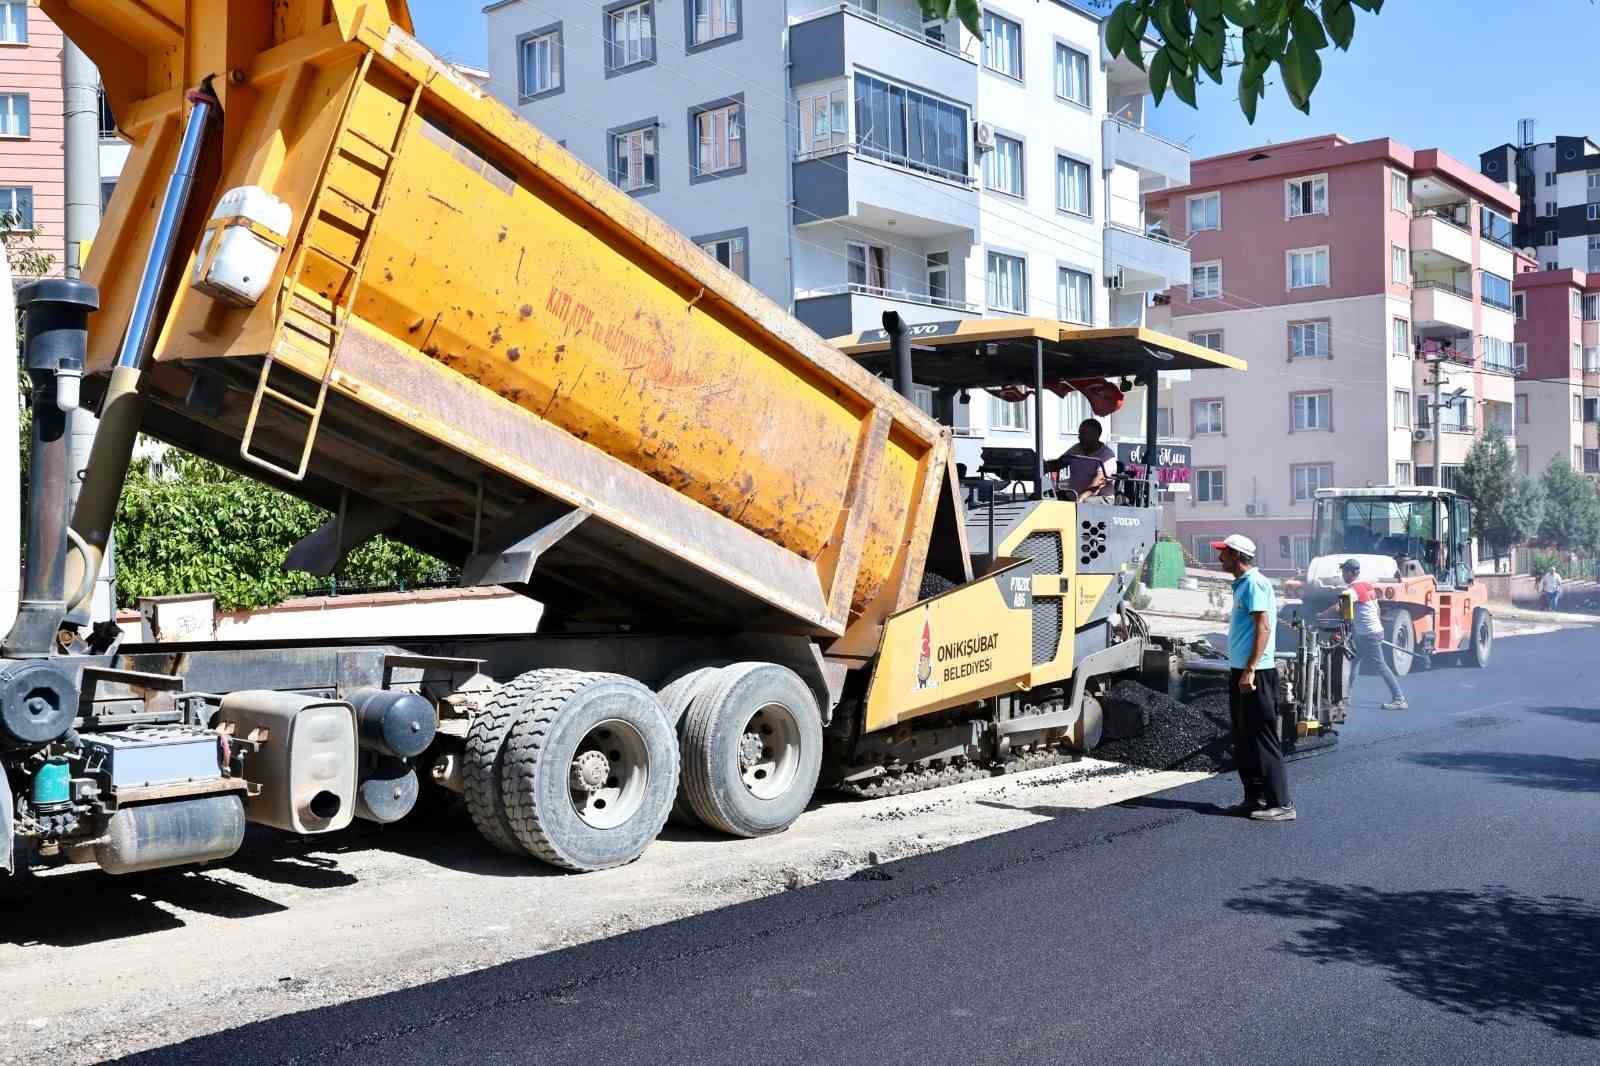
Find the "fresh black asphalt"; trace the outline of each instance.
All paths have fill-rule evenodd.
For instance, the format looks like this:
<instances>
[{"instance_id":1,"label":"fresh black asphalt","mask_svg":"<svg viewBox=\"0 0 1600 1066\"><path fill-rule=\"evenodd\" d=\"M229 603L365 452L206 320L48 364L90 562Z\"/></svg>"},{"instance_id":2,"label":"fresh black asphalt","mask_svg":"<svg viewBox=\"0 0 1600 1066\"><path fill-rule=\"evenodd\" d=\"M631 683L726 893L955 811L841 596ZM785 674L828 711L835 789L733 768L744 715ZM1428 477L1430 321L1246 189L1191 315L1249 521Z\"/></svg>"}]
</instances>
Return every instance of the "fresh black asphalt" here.
<instances>
[{"instance_id":1,"label":"fresh black asphalt","mask_svg":"<svg viewBox=\"0 0 1600 1066\"><path fill-rule=\"evenodd\" d=\"M1335 750L1291 765L1300 822L1266 826L1217 814L1237 797L1236 779L1223 777L1094 812L1041 808L1048 820L1029 828L682 921L375 998L227 1030L139 1057L149 1063L502 1063L646 1064L913 1063L1540 1063L1600 1063L1600 631L1575 630L1501 641L1489 670L1443 669L1406 678L1412 711L1379 713L1377 680L1363 679L1356 711Z\"/></svg>"}]
</instances>

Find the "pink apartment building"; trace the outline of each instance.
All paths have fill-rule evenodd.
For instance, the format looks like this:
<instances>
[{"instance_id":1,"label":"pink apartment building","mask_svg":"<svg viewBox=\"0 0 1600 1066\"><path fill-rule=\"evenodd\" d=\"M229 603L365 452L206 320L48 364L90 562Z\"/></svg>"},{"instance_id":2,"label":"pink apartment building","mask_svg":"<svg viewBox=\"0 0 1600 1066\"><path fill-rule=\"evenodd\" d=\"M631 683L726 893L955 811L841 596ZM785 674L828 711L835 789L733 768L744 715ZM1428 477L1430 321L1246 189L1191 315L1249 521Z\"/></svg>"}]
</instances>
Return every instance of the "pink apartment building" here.
<instances>
[{"instance_id":1,"label":"pink apartment building","mask_svg":"<svg viewBox=\"0 0 1600 1066\"><path fill-rule=\"evenodd\" d=\"M1161 416L1169 433L1193 439L1193 492L1175 504L1169 528L1196 558L1210 559L1209 541L1234 530L1256 539L1266 572L1297 571L1309 558L1313 495L1318 488L1431 482L1435 446L1447 487L1475 436L1491 421L1514 434L1513 224L1517 194L1436 149L1414 150L1388 138L1355 143L1333 134L1194 160L1189 185L1149 194L1146 215L1189 244L1192 283L1170 290L1168 303L1152 314L1152 326L1247 359L1250 372L1178 384ZM1434 415L1432 377L1436 367L1445 405Z\"/></svg>"},{"instance_id":2,"label":"pink apartment building","mask_svg":"<svg viewBox=\"0 0 1600 1066\"><path fill-rule=\"evenodd\" d=\"M64 98L61 58L64 35L34 4L23 0L0 0L0 210L14 215L20 228L37 230L36 246L53 257L59 271L64 258L63 230L65 207L63 158Z\"/></svg>"},{"instance_id":3,"label":"pink apartment building","mask_svg":"<svg viewBox=\"0 0 1600 1066\"><path fill-rule=\"evenodd\" d=\"M1567 269L1542 271L1534 268L1517 274L1514 293L1517 360L1525 365L1516 382L1515 417L1519 467L1526 473L1538 474L1553 461L1565 461L1581 472L1600 478L1600 352L1600 274Z\"/></svg>"}]
</instances>

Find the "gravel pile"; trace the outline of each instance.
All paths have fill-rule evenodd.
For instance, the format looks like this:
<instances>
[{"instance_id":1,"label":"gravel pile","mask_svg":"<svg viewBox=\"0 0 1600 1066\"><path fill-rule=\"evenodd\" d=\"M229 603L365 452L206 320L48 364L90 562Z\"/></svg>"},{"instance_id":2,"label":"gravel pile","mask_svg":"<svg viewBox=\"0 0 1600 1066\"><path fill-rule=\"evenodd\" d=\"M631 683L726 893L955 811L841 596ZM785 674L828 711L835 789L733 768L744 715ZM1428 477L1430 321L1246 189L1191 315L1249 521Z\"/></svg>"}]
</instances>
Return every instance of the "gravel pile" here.
<instances>
[{"instance_id":1,"label":"gravel pile","mask_svg":"<svg viewBox=\"0 0 1600 1066\"><path fill-rule=\"evenodd\" d=\"M1232 770L1228 699L1226 691L1210 692L1186 703L1132 681L1123 681L1111 686L1106 695L1106 701L1128 704L1148 712L1149 726L1137 737L1102 742L1093 752L1094 757L1152 769L1206 772Z\"/></svg>"}]
</instances>

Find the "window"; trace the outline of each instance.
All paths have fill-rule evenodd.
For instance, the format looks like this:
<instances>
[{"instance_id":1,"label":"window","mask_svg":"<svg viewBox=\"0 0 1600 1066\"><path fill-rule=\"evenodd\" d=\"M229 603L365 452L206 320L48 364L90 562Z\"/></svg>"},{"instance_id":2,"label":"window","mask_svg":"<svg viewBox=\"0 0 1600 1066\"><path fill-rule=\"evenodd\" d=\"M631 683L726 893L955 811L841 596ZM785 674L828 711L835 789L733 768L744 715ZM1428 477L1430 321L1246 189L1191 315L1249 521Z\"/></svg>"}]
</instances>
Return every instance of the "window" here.
<instances>
[{"instance_id":1,"label":"window","mask_svg":"<svg viewBox=\"0 0 1600 1066\"><path fill-rule=\"evenodd\" d=\"M1480 276L1481 299L1484 304L1506 311L1512 311L1512 292L1510 279L1482 270Z\"/></svg>"},{"instance_id":2,"label":"window","mask_svg":"<svg viewBox=\"0 0 1600 1066\"><path fill-rule=\"evenodd\" d=\"M685 10L690 22L688 33L691 50L709 45L720 41L736 39L740 36L740 13L741 0L686 0Z\"/></svg>"},{"instance_id":3,"label":"window","mask_svg":"<svg viewBox=\"0 0 1600 1066\"><path fill-rule=\"evenodd\" d=\"M1575 342L1571 344L1571 368L1575 370L1581 370L1583 365L1582 360L1582 346Z\"/></svg>"},{"instance_id":4,"label":"window","mask_svg":"<svg viewBox=\"0 0 1600 1066\"><path fill-rule=\"evenodd\" d=\"M1089 107L1089 65L1088 56L1057 41L1054 52L1055 60L1054 72L1055 94L1058 98Z\"/></svg>"},{"instance_id":5,"label":"window","mask_svg":"<svg viewBox=\"0 0 1600 1066\"><path fill-rule=\"evenodd\" d=\"M1223 330L1207 330L1202 331L1189 332L1188 338L1190 342L1214 351L1223 351Z\"/></svg>"},{"instance_id":6,"label":"window","mask_svg":"<svg viewBox=\"0 0 1600 1066\"><path fill-rule=\"evenodd\" d=\"M657 145L658 125L652 122L644 126L611 134L610 164L612 181L622 190L633 192L659 188Z\"/></svg>"},{"instance_id":7,"label":"window","mask_svg":"<svg viewBox=\"0 0 1600 1066\"><path fill-rule=\"evenodd\" d=\"M1292 563L1296 569L1303 572L1308 569L1311 558L1312 536L1304 534L1291 535L1291 545Z\"/></svg>"},{"instance_id":8,"label":"window","mask_svg":"<svg viewBox=\"0 0 1600 1066\"><path fill-rule=\"evenodd\" d=\"M1411 356L1410 325L1407 319L1395 316L1392 320L1392 354L1399 356Z\"/></svg>"},{"instance_id":9,"label":"window","mask_svg":"<svg viewBox=\"0 0 1600 1066\"><path fill-rule=\"evenodd\" d=\"M1586 423L1600 422L1600 398L1591 397L1582 399L1582 421Z\"/></svg>"},{"instance_id":10,"label":"window","mask_svg":"<svg viewBox=\"0 0 1600 1066\"><path fill-rule=\"evenodd\" d=\"M994 309L1019 313L1024 313L1026 309L1026 262L1020 257L992 251L987 254L987 293L989 306Z\"/></svg>"},{"instance_id":11,"label":"window","mask_svg":"<svg viewBox=\"0 0 1600 1066\"><path fill-rule=\"evenodd\" d=\"M0 137L25 138L30 136L30 99L27 93L0 93Z\"/></svg>"},{"instance_id":12,"label":"window","mask_svg":"<svg viewBox=\"0 0 1600 1066\"><path fill-rule=\"evenodd\" d=\"M1305 358L1328 359L1331 353L1331 324L1327 319L1314 321L1292 322L1288 324L1288 358L1295 359Z\"/></svg>"},{"instance_id":13,"label":"window","mask_svg":"<svg viewBox=\"0 0 1600 1066\"><path fill-rule=\"evenodd\" d=\"M1292 499L1296 503L1313 500L1316 490L1333 487L1333 468L1331 464L1299 464L1291 466Z\"/></svg>"},{"instance_id":14,"label":"window","mask_svg":"<svg viewBox=\"0 0 1600 1066\"><path fill-rule=\"evenodd\" d=\"M1058 313L1062 320L1087 325L1093 322L1092 293L1092 277L1089 273L1071 268L1061 267L1058 271Z\"/></svg>"},{"instance_id":15,"label":"window","mask_svg":"<svg viewBox=\"0 0 1600 1066\"><path fill-rule=\"evenodd\" d=\"M1393 406L1392 411L1394 427L1398 429L1411 429L1411 394L1409 390L1396 388L1393 392Z\"/></svg>"},{"instance_id":16,"label":"window","mask_svg":"<svg viewBox=\"0 0 1600 1066\"><path fill-rule=\"evenodd\" d=\"M1417 416L1416 427L1429 430L1433 425L1429 400L1426 396L1420 395L1416 397Z\"/></svg>"},{"instance_id":17,"label":"window","mask_svg":"<svg viewBox=\"0 0 1600 1066\"><path fill-rule=\"evenodd\" d=\"M1224 468L1196 468L1193 473L1194 481L1194 499L1196 503L1213 503L1222 504L1226 503L1226 477Z\"/></svg>"},{"instance_id":18,"label":"window","mask_svg":"<svg viewBox=\"0 0 1600 1066\"><path fill-rule=\"evenodd\" d=\"M16 230L30 231L35 228L34 219L33 190L31 186L17 186L15 187L0 187L0 215L6 216L12 228Z\"/></svg>"},{"instance_id":19,"label":"window","mask_svg":"<svg viewBox=\"0 0 1600 1066\"><path fill-rule=\"evenodd\" d=\"M1526 294L1522 293L1515 293L1513 296L1513 310L1515 318L1519 320L1524 320L1527 318L1526 307Z\"/></svg>"},{"instance_id":20,"label":"window","mask_svg":"<svg viewBox=\"0 0 1600 1066\"><path fill-rule=\"evenodd\" d=\"M1331 430L1331 392L1316 392L1314 393L1300 393L1291 395L1291 431L1295 432Z\"/></svg>"},{"instance_id":21,"label":"window","mask_svg":"<svg viewBox=\"0 0 1600 1066\"><path fill-rule=\"evenodd\" d=\"M1058 431L1060 436L1075 438L1079 427L1083 421L1094 416L1086 398L1082 393L1074 392L1059 398L1058 413Z\"/></svg>"},{"instance_id":22,"label":"window","mask_svg":"<svg viewBox=\"0 0 1600 1066\"><path fill-rule=\"evenodd\" d=\"M1586 474L1593 474L1600 473L1600 449L1584 449L1583 458L1583 472Z\"/></svg>"},{"instance_id":23,"label":"window","mask_svg":"<svg viewBox=\"0 0 1600 1066\"><path fill-rule=\"evenodd\" d=\"M1326 247L1308 249L1292 250L1287 253L1287 262L1288 288L1292 290L1311 287L1325 286L1329 285L1329 253Z\"/></svg>"},{"instance_id":24,"label":"window","mask_svg":"<svg viewBox=\"0 0 1600 1066\"><path fill-rule=\"evenodd\" d=\"M1004 18L994 12L984 11L982 24L983 34L983 63L988 68L1019 80L1022 78L1021 28L1019 24Z\"/></svg>"},{"instance_id":25,"label":"window","mask_svg":"<svg viewBox=\"0 0 1600 1066\"><path fill-rule=\"evenodd\" d=\"M1586 205L1586 221L1595 221L1600 220L1600 204L1591 203Z\"/></svg>"},{"instance_id":26,"label":"window","mask_svg":"<svg viewBox=\"0 0 1600 1066\"><path fill-rule=\"evenodd\" d=\"M1544 233L1543 238L1543 244L1548 247L1554 247L1558 245L1558 234L1556 230L1549 230ZM1550 265L1546 269L1555 269L1554 265Z\"/></svg>"},{"instance_id":27,"label":"window","mask_svg":"<svg viewBox=\"0 0 1600 1066\"><path fill-rule=\"evenodd\" d=\"M1409 213L1409 181L1407 175L1397 171L1391 173L1391 206L1395 210Z\"/></svg>"},{"instance_id":28,"label":"window","mask_svg":"<svg viewBox=\"0 0 1600 1066\"><path fill-rule=\"evenodd\" d=\"M946 251L928 252L926 259L926 279L928 296L935 302L948 301L950 297L950 253Z\"/></svg>"},{"instance_id":29,"label":"window","mask_svg":"<svg viewBox=\"0 0 1600 1066\"><path fill-rule=\"evenodd\" d=\"M691 110L691 181L702 180L717 175L743 172L745 161L743 145L743 102L708 104Z\"/></svg>"},{"instance_id":30,"label":"window","mask_svg":"<svg viewBox=\"0 0 1600 1066\"><path fill-rule=\"evenodd\" d=\"M747 244L747 237L744 231L695 238L699 247L723 266L743 278L748 279Z\"/></svg>"},{"instance_id":31,"label":"window","mask_svg":"<svg viewBox=\"0 0 1600 1066\"><path fill-rule=\"evenodd\" d=\"M1557 174L1553 171L1545 172L1544 179L1544 185L1547 187L1554 187L1557 183Z\"/></svg>"},{"instance_id":32,"label":"window","mask_svg":"<svg viewBox=\"0 0 1600 1066\"><path fill-rule=\"evenodd\" d=\"M1600 373L1600 347L1586 346L1583 351L1583 369L1585 374L1593 374Z\"/></svg>"},{"instance_id":33,"label":"window","mask_svg":"<svg viewBox=\"0 0 1600 1066\"><path fill-rule=\"evenodd\" d=\"M1191 411L1194 436L1222 434L1224 430L1224 401L1219 399L1191 401Z\"/></svg>"},{"instance_id":34,"label":"window","mask_svg":"<svg viewBox=\"0 0 1600 1066\"><path fill-rule=\"evenodd\" d=\"M1514 238L1513 225L1507 217L1485 206L1480 206L1480 235L1485 239L1508 248L1513 246Z\"/></svg>"},{"instance_id":35,"label":"window","mask_svg":"<svg viewBox=\"0 0 1600 1066\"><path fill-rule=\"evenodd\" d=\"M1413 484L1413 470L1412 463L1408 461L1396 461L1394 465L1394 484L1401 486L1408 486Z\"/></svg>"},{"instance_id":36,"label":"window","mask_svg":"<svg viewBox=\"0 0 1600 1066\"><path fill-rule=\"evenodd\" d=\"M1542 214L1546 216L1555 216L1558 214L1557 201L1545 201Z\"/></svg>"},{"instance_id":37,"label":"window","mask_svg":"<svg viewBox=\"0 0 1600 1066\"><path fill-rule=\"evenodd\" d=\"M1600 250L1600 234L1589 234L1587 240L1587 249L1591 254Z\"/></svg>"},{"instance_id":38,"label":"window","mask_svg":"<svg viewBox=\"0 0 1600 1066\"><path fill-rule=\"evenodd\" d=\"M855 116L857 147L865 153L916 168L921 168L965 183L970 180L968 148L968 113L965 108L871 76L857 73Z\"/></svg>"},{"instance_id":39,"label":"window","mask_svg":"<svg viewBox=\"0 0 1600 1066\"><path fill-rule=\"evenodd\" d=\"M1328 213L1326 176L1316 176L1291 180L1286 183L1287 197L1287 217L1291 218Z\"/></svg>"},{"instance_id":40,"label":"window","mask_svg":"<svg viewBox=\"0 0 1600 1066\"><path fill-rule=\"evenodd\" d=\"M848 281L851 287L879 291L888 289L887 247L860 243L846 243L847 257Z\"/></svg>"},{"instance_id":41,"label":"window","mask_svg":"<svg viewBox=\"0 0 1600 1066\"><path fill-rule=\"evenodd\" d=\"M29 42L28 27L28 3L24 0L10 0L0 4L0 43L11 44L25 44Z\"/></svg>"},{"instance_id":42,"label":"window","mask_svg":"<svg viewBox=\"0 0 1600 1066\"><path fill-rule=\"evenodd\" d=\"M847 89L839 88L832 91L799 97L798 110L801 140L800 149L802 153L817 153L847 145L849 141Z\"/></svg>"},{"instance_id":43,"label":"window","mask_svg":"<svg viewBox=\"0 0 1600 1066\"><path fill-rule=\"evenodd\" d=\"M1193 265L1191 269L1190 300L1221 298L1222 290L1221 272L1222 268L1220 260Z\"/></svg>"},{"instance_id":44,"label":"window","mask_svg":"<svg viewBox=\"0 0 1600 1066\"><path fill-rule=\"evenodd\" d=\"M1391 245L1391 279L1394 284L1409 285L1410 281L1410 267L1409 252L1405 247L1397 245Z\"/></svg>"},{"instance_id":45,"label":"window","mask_svg":"<svg viewBox=\"0 0 1600 1066\"><path fill-rule=\"evenodd\" d=\"M1585 293L1582 298L1582 318L1586 321L1594 321L1600 318L1600 293Z\"/></svg>"},{"instance_id":46,"label":"window","mask_svg":"<svg viewBox=\"0 0 1600 1066\"><path fill-rule=\"evenodd\" d=\"M563 49L561 24L556 24L521 39L519 54L519 81L521 97L526 100L559 92L562 88L562 59Z\"/></svg>"},{"instance_id":47,"label":"window","mask_svg":"<svg viewBox=\"0 0 1600 1066\"><path fill-rule=\"evenodd\" d=\"M1572 422L1582 422L1582 404L1581 397L1574 394L1571 398Z\"/></svg>"},{"instance_id":48,"label":"window","mask_svg":"<svg viewBox=\"0 0 1600 1066\"><path fill-rule=\"evenodd\" d=\"M1220 538L1213 534L1197 534L1191 536L1191 557L1202 567L1215 569L1219 564L1218 551L1211 547L1211 543Z\"/></svg>"},{"instance_id":49,"label":"window","mask_svg":"<svg viewBox=\"0 0 1600 1066\"><path fill-rule=\"evenodd\" d=\"M1514 401L1515 419L1517 424L1529 424L1529 396L1525 394L1517 394Z\"/></svg>"},{"instance_id":50,"label":"window","mask_svg":"<svg viewBox=\"0 0 1600 1066\"><path fill-rule=\"evenodd\" d=\"M1530 449L1526 446L1517 446L1516 451L1517 455L1518 473L1524 476L1530 475Z\"/></svg>"},{"instance_id":51,"label":"window","mask_svg":"<svg viewBox=\"0 0 1600 1066\"><path fill-rule=\"evenodd\" d=\"M117 179L102 179L101 184L101 206L102 214L107 210L117 185Z\"/></svg>"},{"instance_id":52,"label":"window","mask_svg":"<svg viewBox=\"0 0 1600 1066\"><path fill-rule=\"evenodd\" d=\"M1600 188L1600 171L1588 171L1586 174L1586 184L1587 188L1592 189Z\"/></svg>"},{"instance_id":53,"label":"window","mask_svg":"<svg viewBox=\"0 0 1600 1066\"><path fill-rule=\"evenodd\" d=\"M1527 347L1526 343L1519 342L1512 345L1512 354L1513 369L1518 372L1522 372L1526 370L1527 364Z\"/></svg>"},{"instance_id":54,"label":"window","mask_svg":"<svg viewBox=\"0 0 1600 1066\"><path fill-rule=\"evenodd\" d=\"M1569 290L1570 316L1576 318L1581 318L1582 314L1582 305L1581 294L1574 290Z\"/></svg>"},{"instance_id":55,"label":"window","mask_svg":"<svg viewBox=\"0 0 1600 1066\"><path fill-rule=\"evenodd\" d=\"M1157 437L1173 437L1173 409L1169 407L1157 407Z\"/></svg>"},{"instance_id":56,"label":"window","mask_svg":"<svg viewBox=\"0 0 1600 1066\"><path fill-rule=\"evenodd\" d=\"M654 3L644 2L608 9L605 13L605 58L607 71L617 71L655 61L655 36Z\"/></svg>"},{"instance_id":57,"label":"window","mask_svg":"<svg viewBox=\"0 0 1600 1066\"><path fill-rule=\"evenodd\" d=\"M1187 201L1188 217L1188 229L1190 233L1220 229L1220 191L1198 196L1189 197Z\"/></svg>"},{"instance_id":58,"label":"window","mask_svg":"<svg viewBox=\"0 0 1600 1066\"><path fill-rule=\"evenodd\" d=\"M1000 430L1026 430L1030 428L1030 404L1026 401L1009 402L992 395L989 397L990 419L990 428Z\"/></svg>"},{"instance_id":59,"label":"window","mask_svg":"<svg viewBox=\"0 0 1600 1066\"><path fill-rule=\"evenodd\" d=\"M104 88L102 87L98 91L99 101L99 135L102 140L115 140L119 139L116 119L109 104Z\"/></svg>"},{"instance_id":60,"label":"window","mask_svg":"<svg viewBox=\"0 0 1600 1066\"><path fill-rule=\"evenodd\" d=\"M1090 196L1090 167L1077 159L1057 155L1057 210L1085 216L1092 216Z\"/></svg>"},{"instance_id":61,"label":"window","mask_svg":"<svg viewBox=\"0 0 1600 1066\"><path fill-rule=\"evenodd\" d=\"M996 134L994 148L983 157L983 169L985 188L1017 197L1024 196L1023 175L1023 145L1020 140Z\"/></svg>"},{"instance_id":62,"label":"window","mask_svg":"<svg viewBox=\"0 0 1600 1066\"><path fill-rule=\"evenodd\" d=\"M1483 341L1483 362L1485 369L1505 373L1512 373L1515 369L1512 342L1499 338L1484 336Z\"/></svg>"}]
</instances>

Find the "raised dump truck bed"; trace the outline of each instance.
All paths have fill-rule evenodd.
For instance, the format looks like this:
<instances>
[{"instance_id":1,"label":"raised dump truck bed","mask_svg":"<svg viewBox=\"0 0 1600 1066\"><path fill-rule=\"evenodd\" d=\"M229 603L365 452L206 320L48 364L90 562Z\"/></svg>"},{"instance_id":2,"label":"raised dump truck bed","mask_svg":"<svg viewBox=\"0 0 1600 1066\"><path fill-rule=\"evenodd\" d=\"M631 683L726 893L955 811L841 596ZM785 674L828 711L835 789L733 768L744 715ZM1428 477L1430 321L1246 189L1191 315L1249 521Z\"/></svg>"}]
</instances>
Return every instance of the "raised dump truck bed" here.
<instances>
[{"instance_id":1,"label":"raised dump truck bed","mask_svg":"<svg viewBox=\"0 0 1600 1066\"><path fill-rule=\"evenodd\" d=\"M982 516L983 548L975 561L948 431L907 400L913 376L948 403L959 389L1032 386L1037 421L1046 384L1122 399L1107 377L1137 379L1151 403L1162 369L1243 368L1235 359L1141 330L1090 331L1040 320L920 325L917 366L895 319L896 390L884 386L884 338L831 346L417 45L401 0L42 0L44 8L95 59L132 152L82 282L56 280L23 289L33 422L25 603L0 648L0 870L88 861L116 874L225 858L241 845L246 821L306 835L403 818L428 788L457 792L489 845L579 871L635 860L670 816L749 838L784 830L821 784L874 795L1077 757L1109 727L1098 697L1110 681L1167 661L1125 599L1157 532L1151 484L1123 478L1117 504L1093 508L1046 495L1042 476L1015 514ZM335 517L291 551L288 565L325 573L364 539L386 532L461 565L466 583L510 585L546 603L541 633L134 647L78 609L110 532L136 434L145 431L325 506ZM64 418L81 364L101 421L69 530Z\"/></svg>"}]
</instances>

